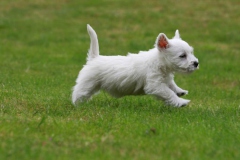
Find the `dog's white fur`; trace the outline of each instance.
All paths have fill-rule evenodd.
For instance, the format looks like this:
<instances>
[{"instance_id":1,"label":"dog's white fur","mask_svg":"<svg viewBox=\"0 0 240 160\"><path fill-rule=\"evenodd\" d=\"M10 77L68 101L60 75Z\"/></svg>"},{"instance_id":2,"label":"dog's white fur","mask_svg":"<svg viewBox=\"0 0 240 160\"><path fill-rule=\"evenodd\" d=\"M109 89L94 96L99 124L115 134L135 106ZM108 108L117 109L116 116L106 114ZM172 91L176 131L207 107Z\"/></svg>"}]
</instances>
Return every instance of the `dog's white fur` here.
<instances>
[{"instance_id":1,"label":"dog's white fur","mask_svg":"<svg viewBox=\"0 0 240 160\"><path fill-rule=\"evenodd\" d=\"M158 98L163 100L168 104L177 107L186 106L190 101L178 97L188 93L188 91L182 89L177 86L174 81L174 72L180 72L189 73L198 68L198 59L193 54L193 48L188 45L185 41L181 40L178 30L176 30L175 35L173 39L168 39L165 34L161 33L158 36L155 43L155 48L148 51L142 51L137 54L129 54L126 56L103 56L99 55L99 48L97 36L95 32L90 25L87 25L87 29L91 39L90 49L88 53L87 62L80 72L76 81L76 84L73 89L72 98L73 103L81 102L90 98L93 94L97 93L100 89L104 90L115 97L120 97L128 95L145 95L143 94L153 95Z\"/></svg>"}]
</instances>

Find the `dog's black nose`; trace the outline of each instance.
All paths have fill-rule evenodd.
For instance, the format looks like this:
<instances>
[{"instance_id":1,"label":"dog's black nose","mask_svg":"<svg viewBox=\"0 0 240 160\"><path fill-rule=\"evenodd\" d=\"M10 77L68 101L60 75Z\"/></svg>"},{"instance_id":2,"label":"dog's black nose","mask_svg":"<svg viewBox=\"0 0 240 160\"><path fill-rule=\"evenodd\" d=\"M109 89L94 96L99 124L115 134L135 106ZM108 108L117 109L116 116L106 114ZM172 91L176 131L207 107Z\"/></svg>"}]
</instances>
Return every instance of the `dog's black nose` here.
<instances>
[{"instance_id":1,"label":"dog's black nose","mask_svg":"<svg viewBox=\"0 0 240 160\"><path fill-rule=\"evenodd\" d=\"M200 64L196 61L193 63L194 67L198 67L198 64Z\"/></svg>"}]
</instances>

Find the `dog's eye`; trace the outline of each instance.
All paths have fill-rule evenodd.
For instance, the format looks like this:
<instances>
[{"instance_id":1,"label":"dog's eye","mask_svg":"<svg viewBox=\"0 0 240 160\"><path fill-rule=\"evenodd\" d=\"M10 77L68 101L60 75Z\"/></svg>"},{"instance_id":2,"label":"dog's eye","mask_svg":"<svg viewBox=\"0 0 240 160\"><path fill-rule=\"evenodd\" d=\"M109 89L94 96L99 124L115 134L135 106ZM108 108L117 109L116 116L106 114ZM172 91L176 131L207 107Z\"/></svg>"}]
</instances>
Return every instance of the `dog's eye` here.
<instances>
[{"instance_id":1,"label":"dog's eye","mask_svg":"<svg viewBox=\"0 0 240 160\"><path fill-rule=\"evenodd\" d=\"M186 58L187 57L186 53L183 54L178 57L182 58Z\"/></svg>"}]
</instances>

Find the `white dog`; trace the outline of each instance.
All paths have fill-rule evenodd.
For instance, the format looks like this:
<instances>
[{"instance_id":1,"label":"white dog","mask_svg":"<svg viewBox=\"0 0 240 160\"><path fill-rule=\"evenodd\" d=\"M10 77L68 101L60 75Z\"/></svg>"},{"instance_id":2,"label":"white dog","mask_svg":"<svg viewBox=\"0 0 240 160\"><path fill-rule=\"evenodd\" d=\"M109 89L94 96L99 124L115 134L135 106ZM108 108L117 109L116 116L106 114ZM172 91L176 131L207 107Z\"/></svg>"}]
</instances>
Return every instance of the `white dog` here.
<instances>
[{"instance_id":1,"label":"white dog","mask_svg":"<svg viewBox=\"0 0 240 160\"><path fill-rule=\"evenodd\" d=\"M187 105L190 101L179 97L188 93L188 91L182 89L177 86L174 81L174 73L179 72L190 73L197 69L199 65L198 59L193 54L193 48L180 38L178 30L176 30L175 35L173 39L168 39L164 33L160 33L157 38L155 44L155 48L148 51L142 51L137 54L129 54L126 56L103 56L99 55L99 48L97 36L95 32L90 25L87 25L87 29L91 39L90 49L88 53L87 62L80 72L76 81L76 84L73 89L72 98L72 102L75 104L80 101L81 102L90 98L93 94L97 93L100 89L104 90L115 97L120 97L128 95L153 95L158 98L164 100L169 105L179 107Z\"/></svg>"}]
</instances>

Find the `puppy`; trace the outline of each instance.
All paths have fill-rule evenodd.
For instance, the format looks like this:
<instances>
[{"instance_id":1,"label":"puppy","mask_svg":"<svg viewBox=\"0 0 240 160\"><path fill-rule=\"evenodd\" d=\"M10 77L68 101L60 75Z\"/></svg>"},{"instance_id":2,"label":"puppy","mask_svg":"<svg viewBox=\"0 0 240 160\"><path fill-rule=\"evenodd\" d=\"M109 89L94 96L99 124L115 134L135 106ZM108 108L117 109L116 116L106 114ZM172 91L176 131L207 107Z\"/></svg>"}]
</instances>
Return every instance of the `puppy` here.
<instances>
[{"instance_id":1,"label":"puppy","mask_svg":"<svg viewBox=\"0 0 240 160\"><path fill-rule=\"evenodd\" d=\"M87 100L101 89L116 97L122 97L128 95L152 95L164 101L168 105L176 107L181 107L186 105L191 101L179 97L188 93L188 91L184 90L177 86L174 80L174 73L177 72L190 73L199 68L199 64L198 60L193 54L193 48L186 42L181 39L178 30L176 30L174 38L170 39L163 33L159 34L155 42L155 47L147 51L142 51L137 54L129 54L126 56L103 56L99 55L99 46L96 33L90 25L87 25L87 29L91 40L90 48L88 52L87 62L80 72L76 81L76 84L73 89L72 98L73 104Z\"/></svg>"}]
</instances>

